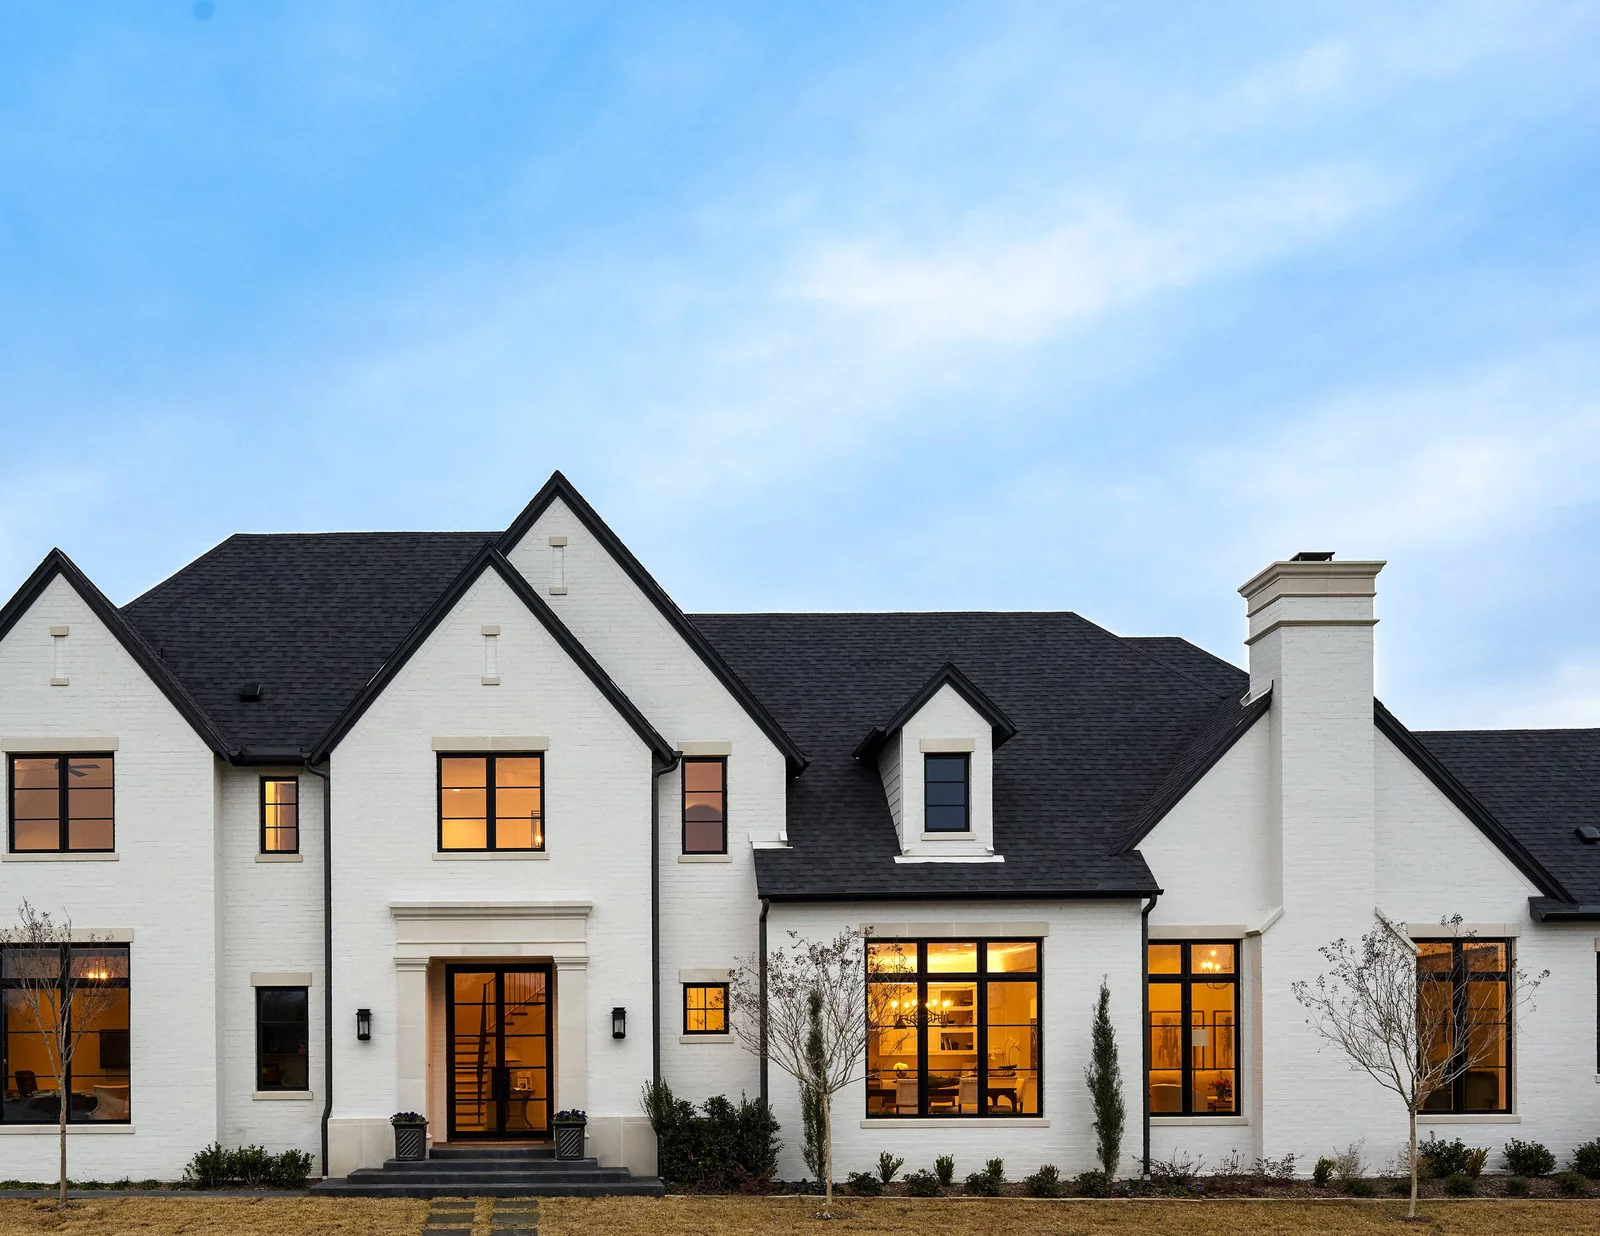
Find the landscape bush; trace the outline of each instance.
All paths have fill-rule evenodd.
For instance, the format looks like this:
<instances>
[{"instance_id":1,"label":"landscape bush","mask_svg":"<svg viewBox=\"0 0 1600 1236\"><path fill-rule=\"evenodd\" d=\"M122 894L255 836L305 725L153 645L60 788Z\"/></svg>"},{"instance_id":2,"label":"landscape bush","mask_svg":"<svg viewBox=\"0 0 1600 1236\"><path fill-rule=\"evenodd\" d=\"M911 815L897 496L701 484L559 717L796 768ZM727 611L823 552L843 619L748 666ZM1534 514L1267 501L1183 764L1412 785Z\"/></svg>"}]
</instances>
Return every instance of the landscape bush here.
<instances>
[{"instance_id":1,"label":"landscape bush","mask_svg":"<svg viewBox=\"0 0 1600 1236\"><path fill-rule=\"evenodd\" d=\"M1149 1161L1148 1170L1151 1182L1160 1188L1179 1189L1190 1186L1203 1168L1204 1158L1192 1159L1182 1152L1175 1152L1170 1158L1164 1159L1153 1158Z\"/></svg>"},{"instance_id":2,"label":"landscape bush","mask_svg":"<svg viewBox=\"0 0 1600 1236\"><path fill-rule=\"evenodd\" d=\"M1313 1184L1318 1187L1327 1187L1332 1178L1335 1166L1335 1160L1329 1157L1323 1156L1318 1159L1313 1169L1312 1178Z\"/></svg>"},{"instance_id":3,"label":"landscape bush","mask_svg":"<svg viewBox=\"0 0 1600 1236\"><path fill-rule=\"evenodd\" d=\"M1111 1197L1116 1183L1111 1176L1101 1169L1092 1169L1077 1176L1074 1182L1074 1191L1079 1196L1093 1198Z\"/></svg>"},{"instance_id":4,"label":"landscape bush","mask_svg":"<svg viewBox=\"0 0 1600 1236\"><path fill-rule=\"evenodd\" d=\"M1352 1183L1365 1177L1365 1165L1362 1139L1348 1145L1344 1151L1333 1158L1333 1175L1340 1188L1348 1192Z\"/></svg>"},{"instance_id":5,"label":"landscape bush","mask_svg":"<svg viewBox=\"0 0 1600 1236\"><path fill-rule=\"evenodd\" d=\"M1464 1172L1457 1172L1444 1177L1443 1184L1446 1192L1453 1196L1470 1196L1476 1192L1477 1182L1474 1177Z\"/></svg>"},{"instance_id":6,"label":"landscape bush","mask_svg":"<svg viewBox=\"0 0 1600 1236\"><path fill-rule=\"evenodd\" d=\"M1572 1151L1571 1166L1572 1170L1591 1179L1600 1178L1600 1138L1578 1146Z\"/></svg>"},{"instance_id":7,"label":"landscape bush","mask_svg":"<svg viewBox=\"0 0 1600 1236\"><path fill-rule=\"evenodd\" d=\"M1503 1146L1503 1153L1508 1169L1518 1177L1538 1177L1548 1175L1555 1170L1557 1163L1555 1155L1542 1143L1512 1139Z\"/></svg>"},{"instance_id":8,"label":"landscape bush","mask_svg":"<svg viewBox=\"0 0 1600 1236\"><path fill-rule=\"evenodd\" d=\"M941 1187L951 1187L954 1178L955 1164L953 1156L943 1155L937 1157L935 1161L935 1172L938 1183Z\"/></svg>"},{"instance_id":9,"label":"landscape bush","mask_svg":"<svg viewBox=\"0 0 1600 1236\"><path fill-rule=\"evenodd\" d=\"M846 1180L846 1185L853 1194L860 1196L880 1196L884 1190L884 1183L876 1173L855 1171L848 1174Z\"/></svg>"},{"instance_id":10,"label":"landscape bush","mask_svg":"<svg viewBox=\"0 0 1600 1236\"><path fill-rule=\"evenodd\" d=\"M1526 1196L1529 1192L1529 1182L1526 1177L1519 1175L1511 1175L1505 1181L1505 1191L1508 1196L1517 1197Z\"/></svg>"},{"instance_id":11,"label":"landscape bush","mask_svg":"<svg viewBox=\"0 0 1600 1236\"><path fill-rule=\"evenodd\" d=\"M969 1174L965 1181L965 1191L969 1194L992 1197L1001 1195L1002 1186L1006 1183L1002 1159L996 1158L987 1161L985 1168L981 1171Z\"/></svg>"},{"instance_id":12,"label":"landscape bush","mask_svg":"<svg viewBox=\"0 0 1600 1236\"><path fill-rule=\"evenodd\" d=\"M1575 1196L1585 1194L1587 1190L1585 1177L1582 1173L1575 1171L1568 1171L1559 1174L1556 1179L1560 1192L1565 1195Z\"/></svg>"},{"instance_id":13,"label":"landscape bush","mask_svg":"<svg viewBox=\"0 0 1600 1236\"><path fill-rule=\"evenodd\" d=\"M742 1096L737 1106L723 1095L709 1098L697 1112L694 1103L676 1098L665 1082L644 1086L643 1105L658 1139L658 1175L679 1187L709 1191L765 1192L775 1174L780 1143L776 1135L779 1127L767 1104L759 1098L753 1101Z\"/></svg>"},{"instance_id":14,"label":"landscape bush","mask_svg":"<svg viewBox=\"0 0 1600 1236\"><path fill-rule=\"evenodd\" d=\"M294 1150L273 1154L258 1145L225 1150L219 1143L214 1143L193 1156L184 1173L184 1181L194 1188L218 1188L232 1186L256 1188L303 1188L309 1177L312 1161L310 1153ZM159 1181L143 1181L139 1187L159 1187ZM117 1187L123 1187L126 1182L118 1182Z\"/></svg>"},{"instance_id":15,"label":"landscape bush","mask_svg":"<svg viewBox=\"0 0 1600 1236\"><path fill-rule=\"evenodd\" d=\"M908 1194L919 1197L939 1197L941 1187L939 1177L934 1173L924 1168L905 1175L904 1181Z\"/></svg>"},{"instance_id":16,"label":"landscape bush","mask_svg":"<svg viewBox=\"0 0 1600 1236\"><path fill-rule=\"evenodd\" d=\"M1027 1194L1034 1197L1053 1198L1062 1196L1066 1187L1057 1168L1049 1163L1040 1167L1037 1172L1025 1177L1024 1183Z\"/></svg>"},{"instance_id":17,"label":"landscape bush","mask_svg":"<svg viewBox=\"0 0 1600 1236\"><path fill-rule=\"evenodd\" d=\"M1443 1178L1453 1175L1477 1175L1487 1158L1487 1150L1477 1150L1467 1146L1459 1137L1446 1143L1435 1134L1430 1134L1429 1138L1418 1147L1419 1167L1425 1167L1427 1175L1438 1178Z\"/></svg>"},{"instance_id":18,"label":"landscape bush","mask_svg":"<svg viewBox=\"0 0 1600 1236\"><path fill-rule=\"evenodd\" d=\"M878 1161L877 1170L882 1184L887 1185L892 1182L895 1176L904 1164L904 1158L893 1156L888 1150L880 1153Z\"/></svg>"},{"instance_id":19,"label":"landscape bush","mask_svg":"<svg viewBox=\"0 0 1600 1236\"><path fill-rule=\"evenodd\" d=\"M1362 1198L1374 1196L1376 1192L1376 1188L1372 1181L1361 1177L1356 1177L1343 1182L1342 1187L1348 1195Z\"/></svg>"}]
</instances>

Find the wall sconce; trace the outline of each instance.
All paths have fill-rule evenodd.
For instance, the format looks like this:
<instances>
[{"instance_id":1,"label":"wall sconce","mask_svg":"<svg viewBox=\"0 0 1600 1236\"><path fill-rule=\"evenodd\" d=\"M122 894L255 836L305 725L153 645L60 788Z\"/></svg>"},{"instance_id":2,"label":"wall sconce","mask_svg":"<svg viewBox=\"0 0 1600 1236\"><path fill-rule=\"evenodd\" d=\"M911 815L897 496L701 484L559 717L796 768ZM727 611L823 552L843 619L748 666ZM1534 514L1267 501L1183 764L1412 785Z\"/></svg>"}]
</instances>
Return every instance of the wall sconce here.
<instances>
[{"instance_id":1,"label":"wall sconce","mask_svg":"<svg viewBox=\"0 0 1600 1236\"><path fill-rule=\"evenodd\" d=\"M356 1036L359 1041L367 1041L371 1040L372 1016L370 1009L360 1008L356 1014Z\"/></svg>"},{"instance_id":2,"label":"wall sconce","mask_svg":"<svg viewBox=\"0 0 1600 1236\"><path fill-rule=\"evenodd\" d=\"M626 1008L618 1006L613 1008L611 1013L612 1027L612 1035L614 1039L624 1039L626 1035Z\"/></svg>"}]
</instances>

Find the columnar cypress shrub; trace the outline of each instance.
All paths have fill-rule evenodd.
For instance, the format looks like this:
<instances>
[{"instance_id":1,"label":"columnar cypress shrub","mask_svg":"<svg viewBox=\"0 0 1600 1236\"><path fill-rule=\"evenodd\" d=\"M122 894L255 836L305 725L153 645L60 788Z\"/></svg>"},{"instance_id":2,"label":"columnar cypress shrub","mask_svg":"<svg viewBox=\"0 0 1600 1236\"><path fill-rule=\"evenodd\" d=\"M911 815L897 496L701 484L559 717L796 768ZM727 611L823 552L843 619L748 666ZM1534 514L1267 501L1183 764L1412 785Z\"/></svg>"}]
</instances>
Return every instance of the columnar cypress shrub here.
<instances>
[{"instance_id":1,"label":"columnar cypress shrub","mask_svg":"<svg viewBox=\"0 0 1600 1236\"><path fill-rule=\"evenodd\" d=\"M1109 987L1103 978L1092 1023L1092 1060L1085 1072L1086 1082L1092 1097L1098 1156L1106 1176L1115 1178L1120 1161L1126 1113L1115 1032L1109 1017Z\"/></svg>"}]
</instances>

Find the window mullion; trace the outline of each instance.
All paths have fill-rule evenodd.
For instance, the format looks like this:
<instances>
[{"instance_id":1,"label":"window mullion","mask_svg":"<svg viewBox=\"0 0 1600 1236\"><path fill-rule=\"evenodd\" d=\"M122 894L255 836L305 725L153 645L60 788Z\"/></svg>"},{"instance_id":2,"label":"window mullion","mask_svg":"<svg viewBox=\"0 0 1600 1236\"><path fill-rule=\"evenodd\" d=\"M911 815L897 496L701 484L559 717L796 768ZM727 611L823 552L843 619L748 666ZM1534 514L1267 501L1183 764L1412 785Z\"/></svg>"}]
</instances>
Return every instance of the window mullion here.
<instances>
[{"instance_id":1,"label":"window mullion","mask_svg":"<svg viewBox=\"0 0 1600 1236\"><path fill-rule=\"evenodd\" d=\"M975 1010L977 1059L976 1066L978 1087L977 1116L987 1115L988 1091L987 1058L989 1000L988 995L987 942L980 939L977 943L977 978L975 994Z\"/></svg>"},{"instance_id":2,"label":"window mullion","mask_svg":"<svg viewBox=\"0 0 1600 1236\"><path fill-rule=\"evenodd\" d=\"M1192 1086L1192 1009L1190 969L1192 946L1183 944L1180 971L1180 1010L1181 1024L1180 1047L1181 1058L1180 1073L1180 1084L1182 1088L1182 1114L1186 1116L1193 1115L1191 1094Z\"/></svg>"},{"instance_id":3,"label":"window mullion","mask_svg":"<svg viewBox=\"0 0 1600 1236\"><path fill-rule=\"evenodd\" d=\"M58 758L58 848L64 852L68 849L69 837L68 784L70 762L68 756L63 755Z\"/></svg>"},{"instance_id":4,"label":"window mullion","mask_svg":"<svg viewBox=\"0 0 1600 1236\"><path fill-rule=\"evenodd\" d=\"M496 776L495 757L485 756L486 803L486 830L485 837L487 850L493 851L497 849L495 787Z\"/></svg>"},{"instance_id":5,"label":"window mullion","mask_svg":"<svg viewBox=\"0 0 1600 1236\"><path fill-rule=\"evenodd\" d=\"M929 1019L927 1007L928 999L927 964L927 946L924 941L917 944L918 963L917 986L917 1003L914 1011L917 1030L918 1074L918 1116L928 1115L928 1035Z\"/></svg>"}]
</instances>

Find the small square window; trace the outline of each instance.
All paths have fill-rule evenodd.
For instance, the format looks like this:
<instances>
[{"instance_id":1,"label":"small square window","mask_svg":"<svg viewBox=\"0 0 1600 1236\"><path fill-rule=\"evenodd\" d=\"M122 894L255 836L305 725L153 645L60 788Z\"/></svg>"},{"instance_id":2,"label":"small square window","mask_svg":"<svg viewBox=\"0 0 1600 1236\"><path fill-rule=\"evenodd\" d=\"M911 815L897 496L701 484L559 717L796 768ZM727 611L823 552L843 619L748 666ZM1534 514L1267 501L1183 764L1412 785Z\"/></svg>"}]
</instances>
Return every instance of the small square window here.
<instances>
[{"instance_id":1,"label":"small square window","mask_svg":"<svg viewBox=\"0 0 1600 1236\"><path fill-rule=\"evenodd\" d=\"M684 1033L689 1035L700 1034L724 1034L728 1033L727 1016L727 1003L728 983L714 984L685 984L684 989Z\"/></svg>"},{"instance_id":2,"label":"small square window","mask_svg":"<svg viewBox=\"0 0 1600 1236\"><path fill-rule=\"evenodd\" d=\"M76 754L17 756L9 758L9 795L10 848L13 852L68 851L114 852L114 756L110 754Z\"/></svg>"}]
</instances>

